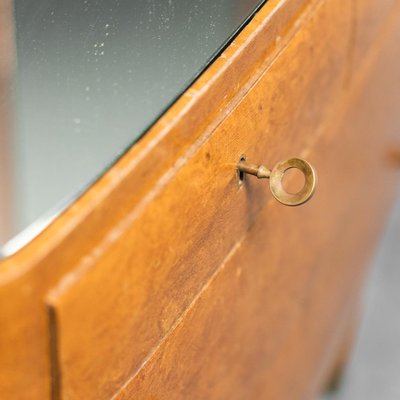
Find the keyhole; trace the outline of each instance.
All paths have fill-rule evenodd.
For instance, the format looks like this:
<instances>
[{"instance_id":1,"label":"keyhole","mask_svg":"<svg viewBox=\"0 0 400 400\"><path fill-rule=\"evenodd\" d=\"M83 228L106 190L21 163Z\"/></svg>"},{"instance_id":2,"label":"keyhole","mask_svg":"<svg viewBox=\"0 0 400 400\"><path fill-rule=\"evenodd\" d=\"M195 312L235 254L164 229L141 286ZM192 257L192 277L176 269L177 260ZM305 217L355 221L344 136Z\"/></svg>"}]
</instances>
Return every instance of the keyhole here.
<instances>
[{"instance_id":1,"label":"keyhole","mask_svg":"<svg viewBox=\"0 0 400 400\"><path fill-rule=\"evenodd\" d=\"M243 183L245 178L245 172L237 170L238 176L239 185L240 187ZM243 154L240 158L239 162L243 162L246 161L246 156L244 155Z\"/></svg>"}]
</instances>

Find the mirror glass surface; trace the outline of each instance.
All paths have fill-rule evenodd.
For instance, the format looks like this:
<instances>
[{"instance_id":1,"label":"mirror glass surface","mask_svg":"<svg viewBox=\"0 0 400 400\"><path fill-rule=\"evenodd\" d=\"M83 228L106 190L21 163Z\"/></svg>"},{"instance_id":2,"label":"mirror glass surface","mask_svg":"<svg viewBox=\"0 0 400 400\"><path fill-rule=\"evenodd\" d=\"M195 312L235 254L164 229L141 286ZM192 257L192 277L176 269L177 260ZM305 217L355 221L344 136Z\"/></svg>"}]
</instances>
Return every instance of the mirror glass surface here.
<instances>
[{"instance_id":1,"label":"mirror glass surface","mask_svg":"<svg viewBox=\"0 0 400 400\"><path fill-rule=\"evenodd\" d=\"M257 0L15 0L3 0L0 6L0 249L3 256L13 253L39 232L105 170L151 126L207 66L264 1Z\"/></svg>"}]
</instances>

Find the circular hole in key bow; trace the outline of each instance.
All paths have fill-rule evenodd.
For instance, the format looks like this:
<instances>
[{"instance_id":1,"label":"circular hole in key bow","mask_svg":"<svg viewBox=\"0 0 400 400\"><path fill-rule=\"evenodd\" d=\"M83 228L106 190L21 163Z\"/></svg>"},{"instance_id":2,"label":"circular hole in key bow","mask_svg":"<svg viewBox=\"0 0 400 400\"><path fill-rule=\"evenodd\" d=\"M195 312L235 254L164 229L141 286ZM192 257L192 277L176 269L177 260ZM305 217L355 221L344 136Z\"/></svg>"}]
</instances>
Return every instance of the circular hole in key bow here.
<instances>
[{"instance_id":1,"label":"circular hole in key bow","mask_svg":"<svg viewBox=\"0 0 400 400\"><path fill-rule=\"evenodd\" d=\"M282 180L282 184L283 188L287 193L292 194L296 194L300 192L303 188L305 185L305 177L302 171L297 168L289 168L284 174Z\"/></svg>"}]
</instances>

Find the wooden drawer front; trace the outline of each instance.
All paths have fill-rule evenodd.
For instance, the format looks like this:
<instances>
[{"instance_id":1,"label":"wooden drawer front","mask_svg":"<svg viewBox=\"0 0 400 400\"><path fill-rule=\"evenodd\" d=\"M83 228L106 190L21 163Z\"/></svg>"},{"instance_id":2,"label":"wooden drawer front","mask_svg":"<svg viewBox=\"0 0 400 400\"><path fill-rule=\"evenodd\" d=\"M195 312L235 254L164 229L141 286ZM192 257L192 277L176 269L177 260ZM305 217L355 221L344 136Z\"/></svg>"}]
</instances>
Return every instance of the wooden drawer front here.
<instances>
[{"instance_id":1,"label":"wooden drawer front","mask_svg":"<svg viewBox=\"0 0 400 400\"><path fill-rule=\"evenodd\" d=\"M354 7L355 19L354 23L355 43L355 71L356 73L360 63L379 35L379 32L388 20L392 10L396 4L400 4L398 0L383 0L379 1L373 0L354 0Z\"/></svg>"},{"instance_id":2,"label":"wooden drawer front","mask_svg":"<svg viewBox=\"0 0 400 400\"><path fill-rule=\"evenodd\" d=\"M234 166L242 153L270 165L283 158L298 154L318 137L320 128L341 93L348 67L348 42L350 35L350 7L333 0L312 3L299 19L302 23L291 41L251 88L225 110L226 117L212 133L206 129L203 137L194 144L149 194L138 208L110 233L104 246L99 247L49 293L47 301L50 310L53 351L52 358L56 393L64 399L108 399L137 371L153 350L171 331L229 253L235 248L271 197L266 184L249 180L246 188L239 189Z\"/></svg>"},{"instance_id":3,"label":"wooden drawer front","mask_svg":"<svg viewBox=\"0 0 400 400\"><path fill-rule=\"evenodd\" d=\"M332 117L324 134L304 155L316 166L319 172L319 189L312 202L299 209L284 208L272 201L261 211L245 237L239 241L174 329L143 367L114 398L120 400L137 399L269 399L290 400L315 398L324 383L340 344L340 339L351 316L346 313L357 300L365 271L362 267L370 255L392 195L396 187L395 182L398 172L386 159L387 151L394 143L391 138L392 131L400 126L400 117L394 113L400 94L393 82L400 79L400 51L392 49L400 39L400 28L378 57L380 62L372 69L360 71L361 78L349 97L343 101L342 108ZM367 78L366 86L360 90Z\"/></svg>"}]
</instances>

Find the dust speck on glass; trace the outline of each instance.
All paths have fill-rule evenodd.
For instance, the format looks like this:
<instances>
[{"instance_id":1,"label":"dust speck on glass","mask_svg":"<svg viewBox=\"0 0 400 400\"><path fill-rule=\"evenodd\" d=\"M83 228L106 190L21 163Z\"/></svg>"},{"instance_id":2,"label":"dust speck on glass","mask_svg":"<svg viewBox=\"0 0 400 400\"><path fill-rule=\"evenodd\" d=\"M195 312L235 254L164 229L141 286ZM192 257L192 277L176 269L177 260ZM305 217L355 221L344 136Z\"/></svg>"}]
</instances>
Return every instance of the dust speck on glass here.
<instances>
[{"instance_id":1,"label":"dust speck on glass","mask_svg":"<svg viewBox=\"0 0 400 400\"><path fill-rule=\"evenodd\" d=\"M8 139L0 141L0 157L7 153L7 163L1 163L3 199L0 203L0 246L3 256L13 252L39 232L85 188L91 183L149 128L168 107L206 67L213 58L264 1L258 0L14 0L10 14L12 31L9 36L13 43L0 48L0 53L13 48L13 69L8 76L10 85L0 85L0 106L8 105L7 112L0 115L0 135Z\"/></svg>"}]
</instances>

